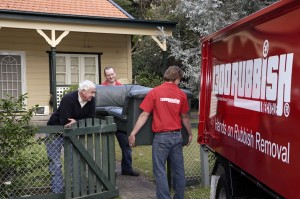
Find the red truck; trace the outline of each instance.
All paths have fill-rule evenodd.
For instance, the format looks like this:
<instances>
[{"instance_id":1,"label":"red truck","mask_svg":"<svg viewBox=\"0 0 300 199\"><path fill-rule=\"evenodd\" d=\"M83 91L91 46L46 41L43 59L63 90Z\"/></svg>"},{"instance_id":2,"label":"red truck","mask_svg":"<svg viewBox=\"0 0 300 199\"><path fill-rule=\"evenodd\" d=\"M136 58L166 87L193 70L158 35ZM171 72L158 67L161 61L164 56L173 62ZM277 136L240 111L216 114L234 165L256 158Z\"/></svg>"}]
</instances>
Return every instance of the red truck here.
<instances>
[{"instance_id":1,"label":"red truck","mask_svg":"<svg viewBox=\"0 0 300 199\"><path fill-rule=\"evenodd\" d=\"M201 75L198 134L198 142L213 152L216 158L212 171L211 186L211 198L280 198L293 199L300 198L300 64L300 0L282 0L227 27L202 39L202 71Z\"/></svg>"}]
</instances>

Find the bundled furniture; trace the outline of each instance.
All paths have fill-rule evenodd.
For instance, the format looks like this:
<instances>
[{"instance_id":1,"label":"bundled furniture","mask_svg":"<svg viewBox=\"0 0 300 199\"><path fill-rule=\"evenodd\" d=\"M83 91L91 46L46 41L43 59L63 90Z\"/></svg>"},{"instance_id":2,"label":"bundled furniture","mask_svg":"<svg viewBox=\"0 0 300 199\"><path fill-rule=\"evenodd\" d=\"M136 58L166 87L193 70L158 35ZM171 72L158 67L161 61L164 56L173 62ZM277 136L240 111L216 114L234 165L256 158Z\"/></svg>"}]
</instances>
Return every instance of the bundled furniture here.
<instances>
[{"instance_id":1,"label":"bundled furniture","mask_svg":"<svg viewBox=\"0 0 300 199\"><path fill-rule=\"evenodd\" d=\"M118 131L126 132L129 136L139 116L142 111L139 107L144 98L147 94L152 88L141 86L139 85L128 84L120 86L110 86L96 85L96 117L101 119L107 116L114 116L114 120L117 125ZM152 145L153 134L151 126L152 124L152 114L150 116L145 124L137 135L136 138L136 145ZM182 130L185 144L188 138L187 133L185 129ZM190 102L192 95L191 91L183 90L187 95Z\"/></svg>"}]
</instances>

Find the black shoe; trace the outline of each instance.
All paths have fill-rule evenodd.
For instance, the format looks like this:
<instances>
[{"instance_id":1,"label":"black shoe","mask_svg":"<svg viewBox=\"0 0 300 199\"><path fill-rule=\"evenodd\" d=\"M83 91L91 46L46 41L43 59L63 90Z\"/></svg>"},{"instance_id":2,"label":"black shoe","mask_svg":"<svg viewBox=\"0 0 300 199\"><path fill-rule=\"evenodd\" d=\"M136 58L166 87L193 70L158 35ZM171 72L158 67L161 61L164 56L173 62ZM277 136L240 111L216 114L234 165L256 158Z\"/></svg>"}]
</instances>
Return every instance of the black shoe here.
<instances>
[{"instance_id":1,"label":"black shoe","mask_svg":"<svg viewBox=\"0 0 300 199\"><path fill-rule=\"evenodd\" d=\"M138 176L141 174L133 170L131 171L122 171L121 173L122 175L126 175L138 177Z\"/></svg>"}]
</instances>

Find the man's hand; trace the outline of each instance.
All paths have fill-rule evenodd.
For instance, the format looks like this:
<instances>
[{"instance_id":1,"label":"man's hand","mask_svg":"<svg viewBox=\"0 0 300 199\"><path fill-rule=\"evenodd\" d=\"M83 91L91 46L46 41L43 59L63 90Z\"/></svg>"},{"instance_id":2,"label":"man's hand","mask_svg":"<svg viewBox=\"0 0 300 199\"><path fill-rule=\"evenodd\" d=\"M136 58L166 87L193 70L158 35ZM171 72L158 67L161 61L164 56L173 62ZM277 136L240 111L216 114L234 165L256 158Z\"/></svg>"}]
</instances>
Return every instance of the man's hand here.
<instances>
[{"instance_id":1,"label":"man's hand","mask_svg":"<svg viewBox=\"0 0 300 199\"><path fill-rule=\"evenodd\" d=\"M189 146L191 144L193 135L191 132L189 135L189 140L186 146Z\"/></svg>"},{"instance_id":2,"label":"man's hand","mask_svg":"<svg viewBox=\"0 0 300 199\"><path fill-rule=\"evenodd\" d=\"M68 118L69 121L71 121L64 126L67 128L71 127L72 124L76 123L76 120L71 118Z\"/></svg>"},{"instance_id":3,"label":"man's hand","mask_svg":"<svg viewBox=\"0 0 300 199\"><path fill-rule=\"evenodd\" d=\"M128 138L129 144L130 147L134 147L135 145L135 135L131 134Z\"/></svg>"},{"instance_id":4,"label":"man's hand","mask_svg":"<svg viewBox=\"0 0 300 199\"><path fill-rule=\"evenodd\" d=\"M142 127L146 122L150 114L150 113L143 111L139 116L135 125L129 137L128 136L129 145L130 147L134 147L135 145L135 137L136 135Z\"/></svg>"}]
</instances>

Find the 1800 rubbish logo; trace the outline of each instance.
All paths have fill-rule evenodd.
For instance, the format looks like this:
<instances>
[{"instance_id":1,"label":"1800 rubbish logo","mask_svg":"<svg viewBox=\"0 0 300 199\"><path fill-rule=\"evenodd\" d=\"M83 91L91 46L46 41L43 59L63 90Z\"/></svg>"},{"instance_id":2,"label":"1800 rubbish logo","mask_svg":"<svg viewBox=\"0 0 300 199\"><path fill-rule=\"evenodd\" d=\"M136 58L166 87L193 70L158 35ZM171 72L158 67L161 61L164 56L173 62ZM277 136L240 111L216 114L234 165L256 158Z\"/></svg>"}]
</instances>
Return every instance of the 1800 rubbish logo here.
<instances>
[{"instance_id":1,"label":"1800 rubbish logo","mask_svg":"<svg viewBox=\"0 0 300 199\"><path fill-rule=\"evenodd\" d=\"M246 109L279 116L285 115L287 118L290 112L291 84L292 69L294 53L283 54L271 56L268 57L269 45L268 39L263 43L263 58L258 58L254 59L223 64L213 66L213 94L220 96L232 96L234 100L234 106Z\"/></svg>"}]
</instances>

